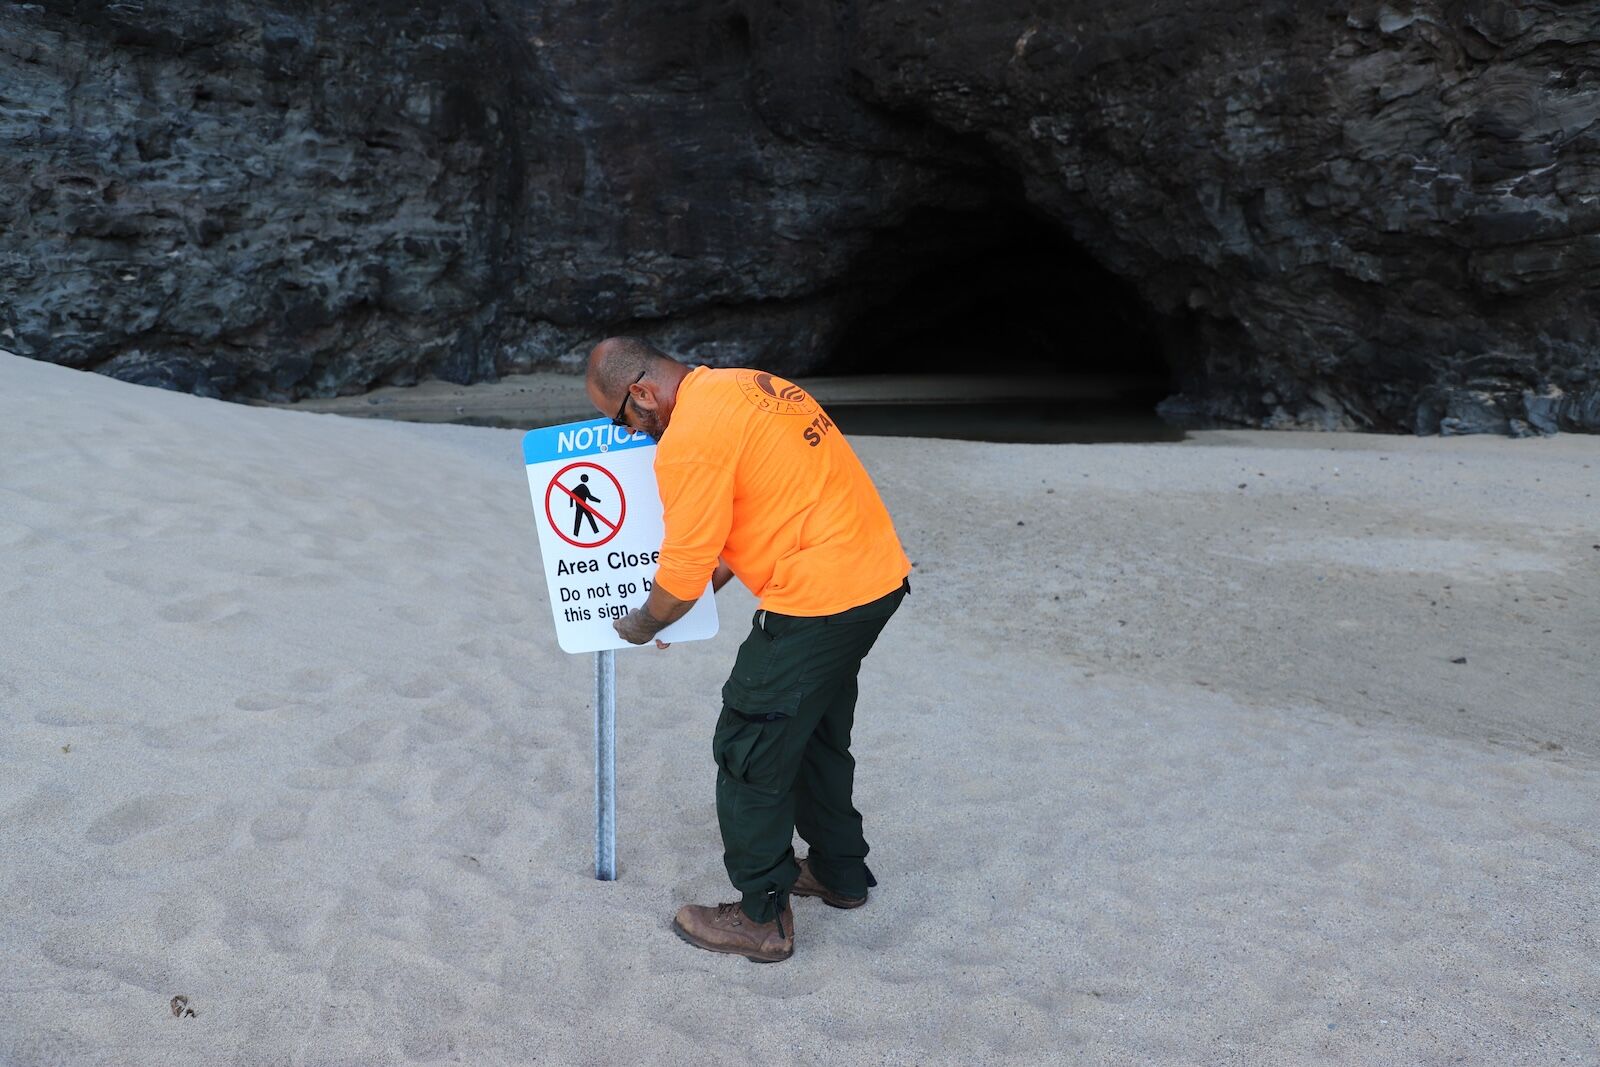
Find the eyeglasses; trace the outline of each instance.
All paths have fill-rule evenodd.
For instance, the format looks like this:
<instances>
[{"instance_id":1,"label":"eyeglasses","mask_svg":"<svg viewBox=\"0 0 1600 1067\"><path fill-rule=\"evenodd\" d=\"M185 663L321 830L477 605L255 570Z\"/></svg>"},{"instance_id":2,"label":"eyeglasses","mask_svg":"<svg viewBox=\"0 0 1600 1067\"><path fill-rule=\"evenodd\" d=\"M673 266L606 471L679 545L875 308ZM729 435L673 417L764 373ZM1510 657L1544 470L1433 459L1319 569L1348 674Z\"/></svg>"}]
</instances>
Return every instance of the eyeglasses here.
<instances>
[{"instance_id":1,"label":"eyeglasses","mask_svg":"<svg viewBox=\"0 0 1600 1067\"><path fill-rule=\"evenodd\" d=\"M611 421L614 426L632 430L625 418L625 411L627 403L631 395L632 384L637 384L649 372L646 370L641 372L625 392L617 413Z\"/></svg>"}]
</instances>

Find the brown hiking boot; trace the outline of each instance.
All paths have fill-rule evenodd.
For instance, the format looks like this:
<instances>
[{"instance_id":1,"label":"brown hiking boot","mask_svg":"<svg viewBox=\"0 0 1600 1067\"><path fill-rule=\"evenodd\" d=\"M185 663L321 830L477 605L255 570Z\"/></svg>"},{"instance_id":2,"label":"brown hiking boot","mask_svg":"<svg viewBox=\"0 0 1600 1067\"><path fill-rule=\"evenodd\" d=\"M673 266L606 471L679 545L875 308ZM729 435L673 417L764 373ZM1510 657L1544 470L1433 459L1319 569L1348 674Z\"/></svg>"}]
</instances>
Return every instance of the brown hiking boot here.
<instances>
[{"instance_id":1,"label":"brown hiking boot","mask_svg":"<svg viewBox=\"0 0 1600 1067\"><path fill-rule=\"evenodd\" d=\"M697 947L711 951L743 955L753 961L766 963L783 961L793 954L794 944L792 910L787 904L776 920L765 923L755 922L744 913L739 901L710 907L687 904L679 910L673 922L674 931L684 940Z\"/></svg>"},{"instance_id":2,"label":"brown hiking boot","mask_svg":"<svg viewBox=\"0 0 1600 1067\"><path fill-rule=\"evenodd\" d=\"M791 895L817 897L830 906L841 909L853 909L864 905L869 897L865 894L859 897L844 896L824 886L812 873L809 866L809 858L798 860L799 876L790 889Z\"/></svg>"}]
</instances>

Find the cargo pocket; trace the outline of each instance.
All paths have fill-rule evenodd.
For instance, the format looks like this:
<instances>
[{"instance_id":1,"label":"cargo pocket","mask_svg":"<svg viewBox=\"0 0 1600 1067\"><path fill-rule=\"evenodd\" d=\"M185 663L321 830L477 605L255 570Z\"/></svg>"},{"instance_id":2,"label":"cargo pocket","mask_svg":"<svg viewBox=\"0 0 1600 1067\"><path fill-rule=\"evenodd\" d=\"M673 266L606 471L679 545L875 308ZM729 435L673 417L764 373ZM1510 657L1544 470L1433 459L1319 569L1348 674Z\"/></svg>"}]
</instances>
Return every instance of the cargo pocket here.
<instances>
[{"instance_id":1,"label":"cargo pocket","mask_svg":"<svg viewBox=\"0 0 1600 1067\"><path fill-rule=\"evenodd\" d=\"M724 687L724 707L714 736L713 753L720 771L732 781L770 793L780 793L787 788L790 775L786 769L791 742L790 733L801 695L798 689L750 689L731 678Z\"/></svg>"}]
</instances>

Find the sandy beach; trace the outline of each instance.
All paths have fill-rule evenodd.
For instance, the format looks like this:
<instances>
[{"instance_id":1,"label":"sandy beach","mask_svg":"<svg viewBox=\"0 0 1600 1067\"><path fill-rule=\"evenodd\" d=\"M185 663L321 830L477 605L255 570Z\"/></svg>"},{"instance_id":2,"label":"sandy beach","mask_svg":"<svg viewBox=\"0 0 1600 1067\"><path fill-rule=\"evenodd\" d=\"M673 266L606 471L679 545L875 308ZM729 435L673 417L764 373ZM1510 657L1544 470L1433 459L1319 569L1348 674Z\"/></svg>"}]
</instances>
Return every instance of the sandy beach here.
<instances>
[{"instance_id":1,"label":"sandy beach","mask_svg":"<svg viewBox=\"0 0 1600 1067\"><path fill-rule=\"evenodd\" d=\"M201 400L0 354L0 1065L884 1064L1595 1065L1600 1049L1600 438L1411 438L1211 430L1170 445L1002 445L892 438L856 439L915 564L912 596L865 665L854 749L878 889L858 912L796 901L796 956L775 967L695 951L668 930L678 904L729 899L713 810L710 735L719 690L754 603L736 584L721 594L722 633L713 641L619 654L619 881L592 879L592 660L556 648L516 430L351 419Z\"/></svg>"}]
</instances>

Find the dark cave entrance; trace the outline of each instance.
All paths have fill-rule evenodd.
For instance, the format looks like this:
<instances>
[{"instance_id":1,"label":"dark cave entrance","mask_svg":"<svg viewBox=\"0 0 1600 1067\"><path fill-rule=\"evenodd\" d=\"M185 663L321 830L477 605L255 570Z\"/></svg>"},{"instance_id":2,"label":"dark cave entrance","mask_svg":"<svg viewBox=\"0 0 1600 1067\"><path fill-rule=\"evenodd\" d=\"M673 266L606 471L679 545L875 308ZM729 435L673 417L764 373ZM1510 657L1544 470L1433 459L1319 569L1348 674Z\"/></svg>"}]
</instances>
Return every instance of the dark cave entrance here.
<instances>
[{"instance_id":1,"label":"dark cave entrance","mask_svg":"<svg viewBox=\"0 0 1600 1067\"><path fill-rule=\"evenodd\" d=\"M1096 263L1055 222L1012 200L976 210L918 209L897 226L882 231L845 278L846 322L819 374L838 376L884 375L906 379L903 391L891 380L876 389L847 391L857 402L830 404L845 431L1020 441L1180 440L1183 431L1156 416L1155 404L1180 391L1168 358L1169 328L1127 283Z\"/></svg>"}]
</instances>

